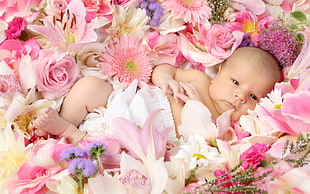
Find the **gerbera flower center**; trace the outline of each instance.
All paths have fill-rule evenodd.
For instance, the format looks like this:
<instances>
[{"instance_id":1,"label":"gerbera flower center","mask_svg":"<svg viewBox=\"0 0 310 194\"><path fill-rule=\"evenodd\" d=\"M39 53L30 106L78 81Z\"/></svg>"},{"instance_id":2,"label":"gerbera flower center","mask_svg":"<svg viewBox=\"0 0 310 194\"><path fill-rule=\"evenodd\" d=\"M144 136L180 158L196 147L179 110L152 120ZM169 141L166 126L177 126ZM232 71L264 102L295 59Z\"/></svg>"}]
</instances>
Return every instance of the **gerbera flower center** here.
<instances>
[{"instance_id":1,"label":"gerbera flower center","mask_svg":"<svg viewBox=\"0 0 310 194\"><path fill-rule=\"evenodd\" d=\"M125 66L124 66L126 71L131 72L129 73L134 73L138 72L138 67L135 63L134 61L130 61L126 62Z\"/></svg>"},{"instance_id":2,"label":"gerbera flower center","mask_svg":"<svg viewBox=\"0 0 310 194\"><path fill-rule=\"evenodd\" d=\"M193 4L195 0L184 0L182 1L189 4Z\"/></svg>"}]
</instances>

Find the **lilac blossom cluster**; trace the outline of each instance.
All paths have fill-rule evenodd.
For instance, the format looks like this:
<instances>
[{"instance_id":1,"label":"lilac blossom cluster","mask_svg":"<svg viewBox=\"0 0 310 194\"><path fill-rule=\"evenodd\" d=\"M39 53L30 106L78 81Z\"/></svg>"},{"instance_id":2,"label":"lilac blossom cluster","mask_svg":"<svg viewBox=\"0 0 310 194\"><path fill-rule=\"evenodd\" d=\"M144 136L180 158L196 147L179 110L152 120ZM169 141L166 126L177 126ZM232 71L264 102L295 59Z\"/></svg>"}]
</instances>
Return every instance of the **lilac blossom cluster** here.
<instances>
[{"instance_id":1,"label":"lilac blossom cluster","mask_svg":"<svg viewBox=\"0 0 310 194\"><path fill-rule=\"evenodd\" d=\"M280 64L282 68L292 65L299 54L301 49L301 46L300 46L302 42L299 42L295 37L293 32L291 31L279 21L274 21L267 27L269 28L262 28L260 29L259 38L259 47L273 54Z\"/></svg>"},{"instance_id":2,"label":"lilac blossom cluster","mask_svg":"<svg viewBox=\"0 0 310 194\"><path fill-rule=\"evenodd\" d=\"M143 0L140 5L140 9L141 8L146 10L146 14L151 18L149 22L150 25L153 26L158 26L161 18L164 14L163 8L162 7L160 3L155 0Z\"/></svg>"},{"instance_id":3,"label":"lilac blossom cluster","mask_svg":"<svg viewBox=\"0 0 310 194\"><path fill-rule=\"evenodd\" d=\"M97 170L97 168L93 162L92 160L85 158L74 158L70 163L68 167L68 171L72 174L74 174L78 176L89 177L90 177L96 174Z\"/></svg>"},{"instance_id":4,"label":"lilac blossom cluster","mask_svg":"<svg viewBox=\"0 0 310 194\"><path fill-rule=\"evenodd\" d=\"M104 155L106 155L106 145L104 142L100 142L96 141L89 144L88 145L85 149L83 149L79 147L71 147L64 150L63 151L60 156L60 159L66 161L70 161L68 168L69 172L77 178L80 179L86 178L90 177L94 175L100 170L101 162L100 157ZM93 160L98 160L98 165L99 167L97 168Z\"/></svg>"}]
</instances>

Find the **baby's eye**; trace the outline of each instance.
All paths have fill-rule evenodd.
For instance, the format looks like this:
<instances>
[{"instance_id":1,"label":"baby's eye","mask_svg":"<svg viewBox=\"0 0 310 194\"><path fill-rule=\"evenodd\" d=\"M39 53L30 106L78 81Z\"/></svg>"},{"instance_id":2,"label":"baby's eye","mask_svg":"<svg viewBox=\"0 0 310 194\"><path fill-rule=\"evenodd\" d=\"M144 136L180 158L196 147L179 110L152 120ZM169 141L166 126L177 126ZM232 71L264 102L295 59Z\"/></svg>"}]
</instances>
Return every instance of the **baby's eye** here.
<instances>
[{"instance_id":1,"label":"baby's eye","mask_svg":"<svg viewBox=\"0 0 310 194\"><path fill-rule=\"evenodd\" d=\"M254 100L258 100L258 98L253 94L251 94L250 97Z\"/></svg>"},{"instance_id":2,"label":"baby's eye","mask_svg":"<svg viewBox=\"0 0 310 194\"><path fill-rule=\"evenodd\" d=\"M239 82L236 80L232 79L233 84L238 85L239 85Z\"/></svg>"}]
</instances>

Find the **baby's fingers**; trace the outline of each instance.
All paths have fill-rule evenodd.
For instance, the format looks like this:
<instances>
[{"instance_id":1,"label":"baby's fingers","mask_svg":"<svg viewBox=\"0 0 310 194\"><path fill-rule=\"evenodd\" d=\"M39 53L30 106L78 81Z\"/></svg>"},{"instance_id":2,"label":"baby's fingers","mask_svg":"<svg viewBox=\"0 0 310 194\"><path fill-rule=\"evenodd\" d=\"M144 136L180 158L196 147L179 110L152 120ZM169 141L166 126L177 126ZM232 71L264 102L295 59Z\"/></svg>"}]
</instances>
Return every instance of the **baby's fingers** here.
<instances>
[{"instance_id":1,"label":"baby's fingers","mask_svg":"<svg viewBox=\"0 0 310 194\"><path fill-rule=\"evenodd\" d=\"M199 93L195 87L191 84L187 83L180 83L180 84L183 88L185 92L185 94L188 98L187 100L189 99L201 101L201 98Z\"/></svg>"}]
</instances>

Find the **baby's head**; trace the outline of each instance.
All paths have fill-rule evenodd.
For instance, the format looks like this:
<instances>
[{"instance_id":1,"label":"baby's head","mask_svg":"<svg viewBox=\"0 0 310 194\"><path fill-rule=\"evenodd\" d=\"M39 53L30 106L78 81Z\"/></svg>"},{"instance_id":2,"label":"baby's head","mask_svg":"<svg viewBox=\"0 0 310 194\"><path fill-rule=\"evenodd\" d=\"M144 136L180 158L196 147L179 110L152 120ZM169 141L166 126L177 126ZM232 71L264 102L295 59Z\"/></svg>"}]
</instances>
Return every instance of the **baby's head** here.
<instances>
[{"instance_id":1,"label":"baby's head","mask_svg":"<svg viewBox=\"0 0 310 194\"><path fill-rule=\"evenodd\" d=\"M233 109L232 118L234 120L239 120L240 116L248 113L248 109L254 109L259 100L267 95L274 87L275 83L281 80L282 75L280 67L276 59L269 53L257 47L241 47L236 50L220 67L219 71L215 78L211 82L209 90L210 97L218 113L221 114L228 110Z\"/></svg>"}]
</instances>

